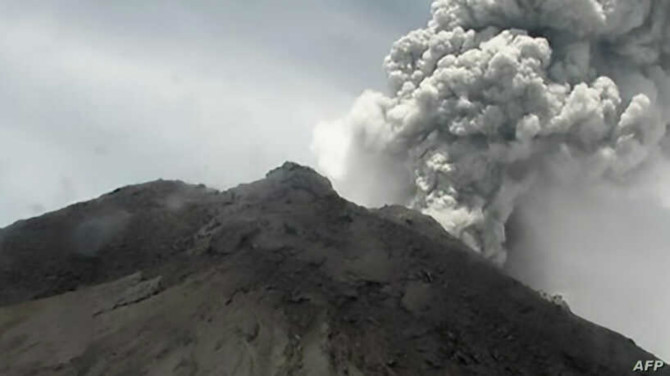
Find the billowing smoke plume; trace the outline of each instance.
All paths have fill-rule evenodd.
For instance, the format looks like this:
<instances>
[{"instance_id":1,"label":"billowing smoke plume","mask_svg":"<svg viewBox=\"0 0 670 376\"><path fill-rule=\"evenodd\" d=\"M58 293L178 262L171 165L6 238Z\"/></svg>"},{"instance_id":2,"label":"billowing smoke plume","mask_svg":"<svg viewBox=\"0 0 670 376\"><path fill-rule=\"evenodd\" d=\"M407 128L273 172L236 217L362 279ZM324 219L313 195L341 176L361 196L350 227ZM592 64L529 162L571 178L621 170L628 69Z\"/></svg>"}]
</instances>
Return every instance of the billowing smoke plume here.
<instances>
[{"instance_id":1,"label":"billowing smoke plume","mask_svg":"<svg viewBox=\"0 0 670 376\"><path fill-rule=\"evenodd\" d=\"M670 0L436 0L432 5L432 19L425 28L411 32L396 42L384 63L390 81L390 94L368 91L358 99L350 114L340 121L320 124L316 129L313 147L318 154L320 166L347 196L370 201L400 201L435 217L445 228L499 264L505 262L505 225L520 199L540 181L622 181L659 153L670 117Z\"/></svg>"}]
</instances>

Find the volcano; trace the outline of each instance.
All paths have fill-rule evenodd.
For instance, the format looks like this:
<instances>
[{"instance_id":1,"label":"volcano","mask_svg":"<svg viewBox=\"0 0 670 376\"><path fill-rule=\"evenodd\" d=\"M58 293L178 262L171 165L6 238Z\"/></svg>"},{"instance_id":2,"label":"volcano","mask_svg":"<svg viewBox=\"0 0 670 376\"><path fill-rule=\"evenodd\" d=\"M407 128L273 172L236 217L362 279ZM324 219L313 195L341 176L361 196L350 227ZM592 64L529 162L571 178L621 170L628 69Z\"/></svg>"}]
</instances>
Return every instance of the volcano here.
<instances>
[{"instance_id":1,"label":"volcano","mask_svg":"<svg viewBox=\"0 0 670 376\"><path fill-rule=\"evenodd\" d=\"M638 362L657 361L653 355L637 347L632 340L574 315L565 303L524 286L445 231L434 219L398 205L369 210L340 198L328 180L307 167L288 162L256 182L221 191L176 181L158 181L121 188L97 198L0 229L0 374L9 376L30 375L437 375L670 375L668 367L646 372L633 370Z\"/></svg>"}]
</instances>

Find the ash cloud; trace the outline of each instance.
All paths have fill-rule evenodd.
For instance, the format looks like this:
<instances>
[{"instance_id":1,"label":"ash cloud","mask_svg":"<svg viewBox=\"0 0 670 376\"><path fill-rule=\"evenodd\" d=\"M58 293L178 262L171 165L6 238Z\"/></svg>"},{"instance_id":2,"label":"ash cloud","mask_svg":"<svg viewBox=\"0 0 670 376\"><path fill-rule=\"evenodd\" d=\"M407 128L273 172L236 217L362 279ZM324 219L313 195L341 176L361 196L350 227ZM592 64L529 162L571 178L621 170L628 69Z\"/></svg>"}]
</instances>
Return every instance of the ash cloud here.
<instances>
[{"instance_id":1,"label":"ash cloud","mask_svg":"<svg viewBox=\"0 0 670 376\"><path fill-rule=\"evenodd\" d=\"M389 93L367 91L360 96L349 114L342 119L317 125L312 145L322 170L331 177L344 195L367 204L391 201L408 205L436 218L446 229L495 262L503 265L507 256L505 245L505 224L526 194L541 182L621 182L658 157L670 116L670 0L551 0L541 1L435 0L432 5L432 18L425 28L414 31L396 41L384 62L389 82Z\"/></svg>"},{"instance_id":2,"label":"ash cloud","mask_svg":"<svg viewBox=\"0 0 670 376\"><path fill-rule=\"evenodd\" d=\"M404 204L434 217L444 228L533 288L563 295L574 312L628 335L666 359L670 356L668 339L670 310L667 299L669 238L661 228L670 216L668 192L670 182L668 125L670 121L670 0L435 0L432 5L432 18L425 28L414 31L396 41L384 62L389 84L388 92L366 91L357 100L348 114L339 120L324 122L315 127L312 149L316 153L321 171L328 175L341 195L365 205Z\"/></svg>"},{"instance_id":3,"label":"ash cloud","mask_svg":"<svg viewBox=\"0 0 670 376\"><path fill-rule=\"evenodd\" d=\"M517 207L507 227L510 233L508 245L509 257L504 268L509 274L537 289L561 295L577 314L633 338L638 344L666 360L670 359L670 310L668 266L670 262L668 224L670 220L670 204L667 193L670 189L670 165L664 161L644 169L634 180L621 185L608 183L536 186Z\"/></svg>"}]
</instances>

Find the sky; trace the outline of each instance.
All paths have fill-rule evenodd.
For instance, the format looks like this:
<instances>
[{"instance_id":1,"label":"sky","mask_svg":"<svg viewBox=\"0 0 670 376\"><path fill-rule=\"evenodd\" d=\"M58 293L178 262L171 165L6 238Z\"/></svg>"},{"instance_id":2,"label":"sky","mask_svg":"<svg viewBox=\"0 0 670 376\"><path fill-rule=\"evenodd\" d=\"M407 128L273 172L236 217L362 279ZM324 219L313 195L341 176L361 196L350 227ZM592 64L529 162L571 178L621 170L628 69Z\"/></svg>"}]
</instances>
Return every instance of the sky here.
<instances>
[{"instance_id":1,"label":"sky","mask_svg":"<svg viewBox=\"0 0 670 376\"><path fill-rule=\"evenodd\" d=\"M320 0L180 1L130 1L94 2L63 0L56 2L28 1L0 3L0 226L98 196L121 186L163 178L204 184L221 189L260 178L265 172L289 159L312 166L316 163L309 148L313 129L318 122L340 116L365 88L386 89L382 61L392 42L412 29L424 26L429 17L430 1L393 0L389 1Z\"/></svg>"}]
</instances>

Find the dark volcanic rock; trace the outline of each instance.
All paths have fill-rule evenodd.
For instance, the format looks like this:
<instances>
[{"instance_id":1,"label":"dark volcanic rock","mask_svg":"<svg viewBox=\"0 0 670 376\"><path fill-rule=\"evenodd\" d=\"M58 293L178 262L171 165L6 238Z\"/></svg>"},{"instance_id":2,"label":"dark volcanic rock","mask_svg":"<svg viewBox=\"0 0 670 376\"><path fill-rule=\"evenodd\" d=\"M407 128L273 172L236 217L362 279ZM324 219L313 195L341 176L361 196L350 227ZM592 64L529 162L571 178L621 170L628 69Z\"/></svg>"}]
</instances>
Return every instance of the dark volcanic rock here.
<instances>
[{"instance_id":1,"label":"dark volcanic rock","mask_svg":"<svg viewBox=\"0 0 670 376\"><path fill-rule=\"evenodd\" d=\"M221 192L177 182L162 181L123 188L98 199L15 224L0 231L0 361L0 375L500 375L630 375L636 361L655 358L620 335L585 321L503 274L442 230L434 220L398 206L369 210L340 199L326 179L304 167L289 162L257 182Z\"/></svg>"}]
</instances>

